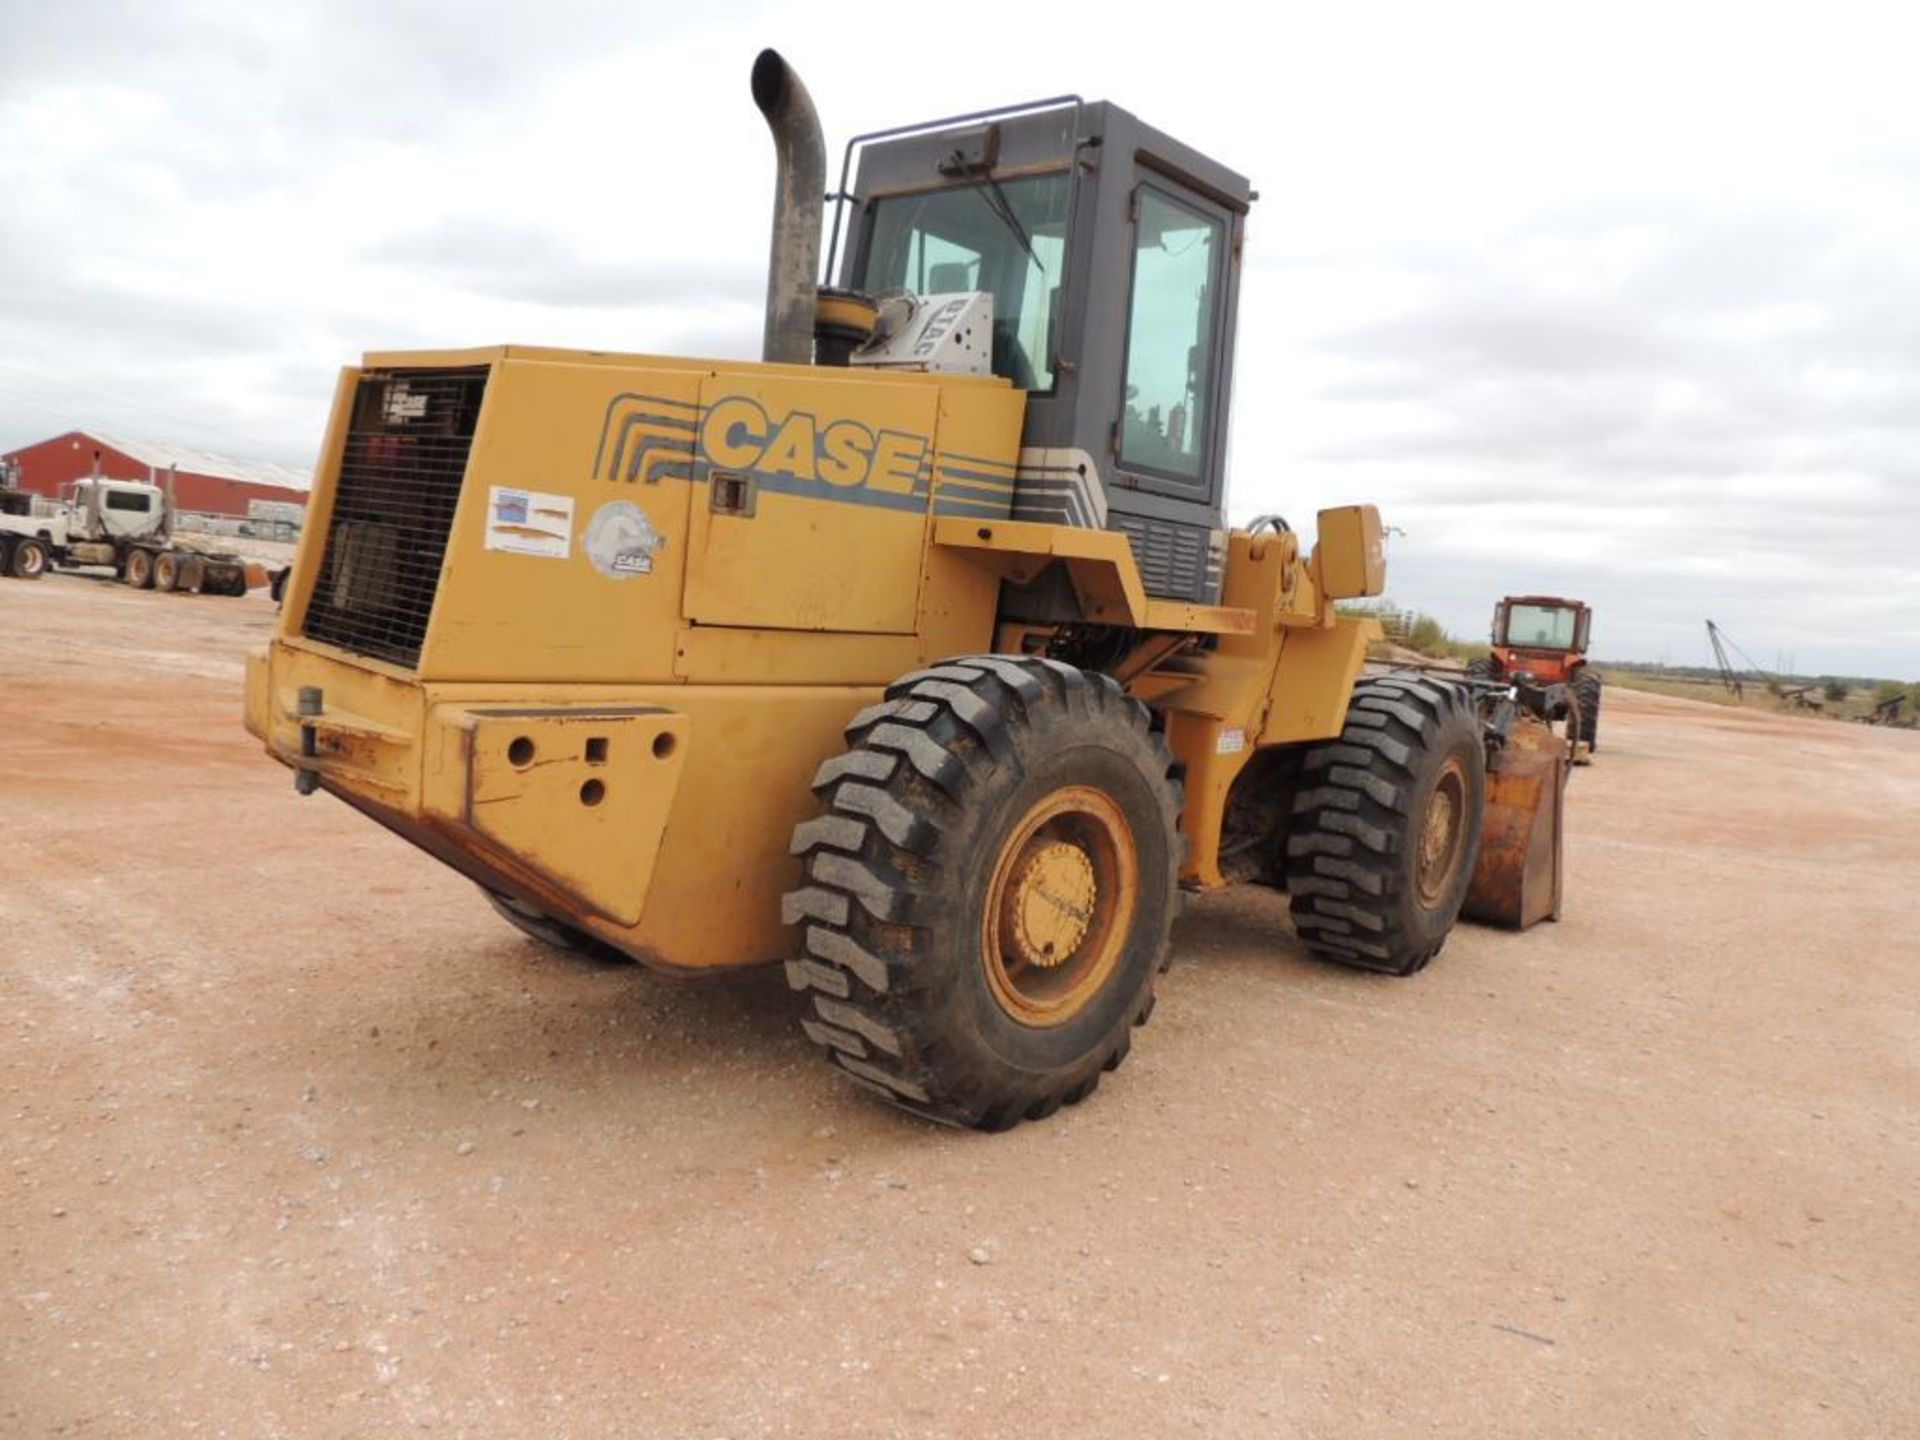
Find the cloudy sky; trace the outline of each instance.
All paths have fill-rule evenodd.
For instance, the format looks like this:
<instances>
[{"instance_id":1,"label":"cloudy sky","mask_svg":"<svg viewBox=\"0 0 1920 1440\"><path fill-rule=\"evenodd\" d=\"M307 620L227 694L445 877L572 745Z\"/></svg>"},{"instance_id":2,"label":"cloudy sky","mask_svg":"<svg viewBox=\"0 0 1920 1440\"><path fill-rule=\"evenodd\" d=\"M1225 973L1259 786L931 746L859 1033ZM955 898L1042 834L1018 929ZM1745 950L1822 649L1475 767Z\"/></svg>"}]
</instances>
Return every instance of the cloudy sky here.
<instances>
[{"instance_id":1,"label":"cloudy sky","mask_svg":"<svg viewBox=\"0 0 1920 1440\"><path fill-rule=\"evenodd\" d=\"M1374 499L1393 525L1392 596L1477 635L1499 593L1545 590L1589 599L1602 656L1701 662L1708 615L1764 663L1920 679L1920 97L1914 28L1899 5L1517 4L1036 5L504 3L320 0L0 0L0 451L81 425L303 465L312 463L337 366L368 348L519 341L730 357L756 354L772 159L745 77L759 45L781 47L811 85L834 151L855 131L1064 90L1115 100L1255 179L1236 392L1233 516L1278 509L1306 528L1318 506Z\"/></svg>"}]
</instances>

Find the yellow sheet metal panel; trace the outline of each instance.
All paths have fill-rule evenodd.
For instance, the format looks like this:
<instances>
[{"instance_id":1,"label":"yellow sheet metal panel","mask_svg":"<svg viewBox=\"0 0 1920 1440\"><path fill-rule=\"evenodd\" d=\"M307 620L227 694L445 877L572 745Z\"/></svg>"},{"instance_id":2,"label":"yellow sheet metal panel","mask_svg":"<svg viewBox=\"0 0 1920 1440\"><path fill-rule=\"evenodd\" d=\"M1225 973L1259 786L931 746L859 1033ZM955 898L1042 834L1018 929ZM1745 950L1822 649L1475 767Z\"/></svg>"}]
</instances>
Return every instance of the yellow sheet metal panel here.
<instances>
[{"instance_id":1,"label":"yellow sheet metal panel","mask_svg":"<svg viewBox=\"0 0 1920 1440\"><path fill-rule=\"evenodd\" d=\"M434 680L628 682L671 679L687 545L687 519L702 372L511 360L493 366L421 656L420 674Z\"/></svg>"},{"instance_id":2,"label":"yellow sheet metal panel","mask_svg":"<svg viewBox=\"0 0 1920 1440\"><path fill-rule=\"evenodd\" d=\"M1025 396L1006 385L942 384L940 422L933 477L937 526L945 519L961 525L997 524L1011 507L1012 477L1017 465ZM1001 576L952 549L929 543L922 559L919 664L991 649Z\"/></svg>"},{"instance_id":3,"label":"yellow sheet metal panel","mask_svg":"<svg viewBox=\"0 0 1920 1440\"><path fill-rule=\"evenodd\" d=\"M682 768L658 843L646 899L638 925L620 925L594 913L559 916L657 967L689 971L731 968L788 958L792 936L780 923L780 899L799 873L787 850L793 827L816 812L810 783L823 760L844 750L843 728L859 710L879 699L881 687L785 686L520 687L453 685L432 687L426 692L437 713L557 706L615 708L648 705L672 712L686 725L678 755ZM465 774L460 727L432 726L428 771ZM459 812L458 786L440 783L435 819ZM520 865L499 864L497 888L515 890ZM608 848L623 854L655 842L644 834L636 843L622 838ZM468 846L474 862L489 863L490 846ZM526 875L537 875L541 854L524 854ZM550 892L537 897L549 905L561 898Z\"/></svg>"},{"instance_id":4,"label":"yellow sheet metal panel","mask_svg":"<svg viewBox=\"0 0 1920 1440\"><path fill-rule=\"evenodd\" d=\"M410 681L334 657L323 648L302 642L296 645L276 642L258 682L264 692L268 751L291 765L301 756L301 726L311 724L316 734L318 768L331 779L358 788L385 805L415 806L419 798L418 751L424 702L419 687ZM309 718L299 713L299 691L311 687L320 690L321 712Z\"/></svg>"},{"instance_id":5,"label":"yellow sheet metal panel","mask_svg":"<svg viewBox=\"0 0 1920 1440\"><path fill-rule=\"evenodd\" d=\"M935 546L974 557L975 562L1018 584L1032 580L1050 561L1063 561L1088 617L1104 623L1168 631L1220 634L1251 634L1256 626L1255 616L1245 608L1231 605L1213 606L1153 599L1146 594L1127 537L1118 532L1022 521L971 520L944 516L935 521Z\"/></svg>"},{"instance_id":6,"label":"yellow sheet metal panel","mask_svg":"<svg viewBox=\"0 0 1920 1440\"><path fill-rule=\"evenodd\" d=\"M1172 632L1229 635L1252 635L1256 629L1254 611L1231 606L1219 606L1149 598L1145 605L1144 628Z\"/></svg>"},{"instance_id":7,"label":"yellow sheet metal panel","mask_svg":"<svg viewBox=\"0 0 1920 1440\"><path fill-rule=\"evenodd\" d=\"M1011 510L1025 407L1025 394L1004 384L989 386L976 384L942 384L933 481L936 514L964 519L1005 519Z\"/></svg>"},{"instance_id":8,"label":"yellow sheet metal panel","mask_svg":"<svg viewBox=\"0 0 1920 1440\"><path fill-rule=\"evenodd\" d=\"M864 635L700 626L682 632L679 659L682 674L701 684L886 684L934 659L914 635Z\"/></svg>"},{"instance_id":9,"label":"yellow sheet metal panel","mask_svg":"<svg viewBox=\"0 0 1920 1440\"><path fill-rule=\"evenodd\" d=\"M1222 824L1232 784L1253 754L1265 717L1285 631L1280 630L1282 605L1298 583L1297 542L1291 534L1253 536L1235 531L1229 538L1220 612L1245 618L1210 648L1182 658L1180 670L1187 682L1175 688L1148 687L1166 709L1168 742L1187 771L1183 825L1189 844L1181 882L1211 891L1226 884L1218 863Z\"/></svg>"},{"instance_id":10,"label":"yellow sheet metal panel","mask_svg":"<svg viewBox=\"0 0 1920 1440\"><path fill-rule=\"evenodd\" d=\"M927 508L949 470L952 504L981 491L967 476L1012 472L1024 400L1002 383L953 376L885 375L744 364L696 370L674 362L506 348L370 356L396 368L493 362L418 671L429 680L602 683L663 681L861 682L878 673L872 663L835 674L785 655L777 644L706 640L700 630L922 635L922 644L856 652L902 657L904 668L987 644L998 587L926 552ZM751 513L721 514L712 505L711 471L749 481ZM335 431L351 408L353 371L336 399ZM325 543L325 516L316 515L308 541ZM934 449L940 424L948 426L951 453ZM922 586L932 577L940 586L921 607Z\"/></svg>"},{"instance_id":11,"label":"yellow sheet metal panel","mask_svg":"<svg viewBox=\"0 0 1920 1440\"><path fill-rule=\"evenodd\" d=\"M505 359L518 348L500 345L448 349L366 352L363 356L362 366L367 369L410 368L444 368L486 365ZM576 359L580 358L562 351L556 358Z\"/></svg>"},{"instance_id":12,"label":"yellow sheet metal panel","mask_svg":"<svg viewBox=\"0 0 1920 1440\"><path fill-rule=\"evenodd\" d=\"M249 734L264 742L268 740L272 731L270 672L270 653L267 646L249 649L245 663L243 723Z\"/></svg>"},{"instance_id":13,"label":"yellow sheet metal panel","mask_svg":"<svg viewBox=\"0 0 1920 1440\"><path fill-rule=\"evenodd\" d=\"M1279 632L1280 658L1274 672L1266 717L1256 741L1260 746L1332 738L1343 728L1352 690L1365 662L1367 643L1379 632L1376 624L1369 620L1339 617L1326 629L1289 629Z\"/></svg>"},{"instance_id":14,"label":"yellow sheet metal panel","mask_svg":"<svg viewBox=\"0 0 1920 1440\"><path fill-rule=\"evenodd\" d=\"M662 968L702 971L785 959L792 937L781 925L779 899L798 873L786 850L793 827L815 812L810 786L821 762L845 749L844 726L883 691L881 686L702 686L429 685L377 675L310 650L276 644L260 680L274 697L269 751L289 764L299 755L298 686L319 684L328 701L320 732L330 739L318 762L325 784L492 889L528 894L566 920ZM596 776L586 743L607 738L607 789L598 806L582 805L580 787ZM531 767L516 766L513 745L524 735L537 747ZM662 731L677 737L667 758L654 754L651 736Z\"/></svg>"},{"instance_id":15,"label":"yellow sheet metal panel","mask_svg":"<svg viewBox=\"0 0 1920 1440\"><path fill-rule=\"evenodd\" d=\"M1322 510L1318 516L1318 540L1314 558L1322 592L1331 600L1378 596L1385 586L1385 555L1384 532L1376 506L1358 505Z\"/></svg>"},{"instance_id":16,"label":"yellow sheet metal panel","mask_svg":"<svg viewBox=\"0 0 1920 1440\"><path fill-rule=\"evenodd\" d=\"M772 962L791 956L793 936L780 920L780 896L795 885L799 869L787 850L794 826L818 812L809 787L822 761L844 750L843 728L857 712L880 697L880 688L702 686L685 686L668 697L689 723L686 765L661 842L650 894L638 926L626 930L589 917L585 929L661 967L684 970L717 969Z\"/></svg>"},{"instance_id":17,"label":"yellow sheet metal panel","mask_svg":"<svg viewBox=\"0 0 1920 1440\"><path fill-rule=\"evenodd\" d=\"M993 648L994 624L999 598L1000 577L951 551L930 544L924 552L920 628L917 665L963 654L981 653ZM837 677L846 680L865 680L866 675Z\"/></svg>"},{"instance_id":18,"label":"yellow sheet metal panel","mask_svg":"<svg viewBox=\"0 0 1920 1440\"><path fill-rule=\"evenodd\" d=\"M1226 564L1223 576L1221 604L1250 611L1253 622L1248 631L1222 638L1215 650L1238 656L1259 656L1271 661L1277 657L1269 637L1272 627L1290 620L1294 608L1305 598L1300 594L1306 568L1300 563L1298 538L1291 531L1257 535L1235 530L1228 535Z\"/></svg>"},{"instance_id":19,"label":"yellow sheet metal panel","mask_svg":"<svg viewBox=\"0 0 1920 1440\"><path fill-rule=\"evenodd\" d=\"M1301 575L1295 538L1290 534L1257 537L1234 531L1230 536L1221 607L1208 607L1235 621L1230 629L1210 630L1221 638L1210 648L1181 658L1177 673L1184 681L1178 684L1166 676L1145 676L1135 692L1178 710L1206 716L1225 724L1259 728L1279 653L1283 601L1297 586Z\"/></svg>"},{"instance_id":20,"label":"yellow sheet metal panel","mask_svg":"<svg viewBox=\"0 0 1920 1440\"><path fill-rule=\"evenodd\" d=\"M1091 616L1113 624L1143 625L1147 614L1147 598L1126 536L1116 532L1030 522L943 517L934 521L934 544L972 558L977 564L1019 584L1029 582L1054 559L1065 562L1081 602Z\"/></svg>"},{"instance_id":21,"label":"yellow sheet metal panel","mask_svg":"<svg viewBox=\"0 0 1920 1440\"><path fill-rule=\"evenodd\" d=\"M939 396L938 386L849 380L846 372L800 379L776 371L754 374L726 369L710 375L702 386L698 442L706 479L691 516L684 614L695 624L801 630L912 633L916 626Z\"/></svg>"},{"instance_id":22,"label":"yellow sheet metal panel","mask_svg":"<svg viewBox=\"0 0 1920 1440\"><path fill-rule=\"evenodd\" d=\"M1233 782L1255 751L1245 715L1228 719L1175 710L1168 715L1167 732L1170 748L1185 768L1185 802L1181 831L1189 838L1188 853L1180 874L1182 884L1208 891L1223 888L1226 882L1219 869L1219 848L1227 801Z\"/></svg>"},{"instance_id":23,"label":"yellow sheet metal panel","mask_svg":"<svg viewBox=\"0 0 1920 1440\"><path fill-rule=\"evenodd\" d=\"M506 706L449 708L432 716L433 723L464 729L465 782L462 821L473 833L574 899L583 911L627 927L637 923L650 886L661 835L677 789L690 728L684 717L658 706Z\"/></svg>"}]
</instances>

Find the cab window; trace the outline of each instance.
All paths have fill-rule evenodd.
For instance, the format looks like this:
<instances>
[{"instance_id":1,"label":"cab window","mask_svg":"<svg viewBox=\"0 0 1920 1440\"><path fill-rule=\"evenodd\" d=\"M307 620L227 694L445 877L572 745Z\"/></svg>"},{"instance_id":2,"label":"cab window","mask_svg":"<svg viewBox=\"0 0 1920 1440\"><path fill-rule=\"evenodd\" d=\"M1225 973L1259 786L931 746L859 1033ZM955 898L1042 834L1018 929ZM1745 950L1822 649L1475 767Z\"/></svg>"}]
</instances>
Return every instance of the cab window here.
<instances>
[{"instance_id":1,"label":"cab window","mask_svg":"<svg viewBox=\"0 0 1920 1440\"><path fill-rule=\"evenodd\" d=\"M1053 385L1052 324L1062 281L1069 177L1064 173L993 182L985 179L956 188L881 199L874 204L860 288L873 296L903 290L919 295L986 290L993 298L992 369L1024 391L1050 391Z\"/></svg>"},{"instance_id":2,"label":"cab window","mask_svg":"<svg viewBox=\"0 0 1920 1440\"><path fill-rule=\"evenodd\" d=\"M151 497L147 493L115 490L107 490L104 499L104 507L109 509L144 513L150 510Z\"/></svg>"},{"instance_id":3,"label":"cab window","mask_svg":"<svg viewBox=\"0 0 1920 1440\"><path fill-rule=\"evenodd\" d=\"M1125 465L1184 479L1200 478L1205 450L1214 341L1214 315L1222 246L1222 223L1144 184L1138 191L1132 285L1127 344L1121 458Z\"/></svg>"},{"instance_id":4,"label":"cab window","mask_svg":"<svg viewBox=\"0 0 1920 1440\"><path fill-rule=\"evenodd\" d=\"M1574 646L1577 611L1564 608L1517 604L1509 609L1505 644L1521 647L1570 648Z\"/></svg>"}]
</instances>

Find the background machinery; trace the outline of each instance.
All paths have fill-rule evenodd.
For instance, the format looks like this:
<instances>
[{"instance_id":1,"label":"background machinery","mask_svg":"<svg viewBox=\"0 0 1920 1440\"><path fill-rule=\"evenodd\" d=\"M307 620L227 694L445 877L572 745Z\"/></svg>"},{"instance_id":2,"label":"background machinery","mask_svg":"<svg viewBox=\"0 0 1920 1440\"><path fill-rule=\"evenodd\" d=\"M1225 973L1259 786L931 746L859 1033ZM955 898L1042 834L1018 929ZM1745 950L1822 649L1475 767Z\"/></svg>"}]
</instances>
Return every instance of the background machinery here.
<instances>
[{"instance_id":1,"label":"background machinery","mask_svg":"<svg viewBox=\"0 0 1920 1440\"><path fill-rule=\"evenodd\" d=\"M265 583L264 569L256 581L242 557L178 545L174 538L174 506L169 488L153 482L105 478L97 473L65 487L62 502L49 513L36 515L30 494L0 490L0 574L37 579L51 566L112 568L122 581L136 588L192 591L206 594L244 596L252 583Z\"/></svg>"},{"instance_id":2,"label":"background machinery","mask_svg":"<svg viewBox=\"0 0 1920 1440\"><path fill-rule=\"evenodd\" d=\"M1765 669L1735 643L1710 617L1705 621L1708 638L1720 679L1727 692L1737 700L1744 699L1744 674L1761 680L1770 694L1797 708L1816 711L1821 709L1820 687L1819 683L1794 683ZM1729 657L1729 650L1745 663L1745 670L1736 669Z\"/></svg>"},{"instance_id":3,"label":"background machinery","mask_svg":"<svg viewBox=\"0 0 1920 1440\"><path fill-rule=\"evenodd\" d=\"M1333 601L1382 591L1383 531L1370 505L1323 510L1312 550L1278 518L1229 534L1223 524L1224 453L1247 180L1112 106L1069 98L860 137L847 148L829 257L839 288L818 287L826 156L808 93L776 54L762 53L751 82L780 152L763 359L759 364L509 347L371 356L343 373L277 635L248 665L247 724L306 792L323 788L473 879L529 934L689 973L785 961L810 1038L851 1079L924 1116L989 1129L1040 1116L1089 1094L1151 1012L1181 894L1246 880L1286 886L1300 939L1326 959L1396 975L1436 955L1460 911L1522 925L1555 909L1564 746L1504 697L1417 674L1361 677L1373 622L1336 615Z\"/></svg>"},{"instance_id":4,"label":"background machinery","mask_svg":"<svg viewBox=\"0 0 1920 1440\"><path fill-rule=\"evenodd\" d=\"M34 496L10 483L13 477L0 468L0 576L27 579L38 579L51 563L50 535L46 534L47 521L35 515Z\"/></svg>"},{"instance_id":5,"label":"background machinery","mask_svg":"<svg viewBox=\"0 0 1920 1440\"><path fill-rule=\"evenodd\" d=\"M1572 740L1596 750L1602 691L1602 676L1589 668L1588 653L1591 611L1582 601L1546 596L1509 596L1496 605L1491 631L1491 654L1468 662L1469 677L1496 680L1516 686L1522 703L1546 720L1568 720Z\"/></svg>"}]
</instances>

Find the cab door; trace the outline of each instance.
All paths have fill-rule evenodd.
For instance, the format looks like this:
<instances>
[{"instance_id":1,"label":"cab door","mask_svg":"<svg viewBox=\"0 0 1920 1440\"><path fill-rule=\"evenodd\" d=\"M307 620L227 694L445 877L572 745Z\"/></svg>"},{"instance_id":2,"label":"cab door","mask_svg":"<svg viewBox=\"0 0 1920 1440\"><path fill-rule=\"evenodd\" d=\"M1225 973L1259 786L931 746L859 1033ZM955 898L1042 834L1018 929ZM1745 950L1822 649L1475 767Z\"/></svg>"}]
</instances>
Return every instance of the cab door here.
<instances>
[{"instance_id":1,"label":"cab door","mask_svg":"<svg viewBox=\"0 0 1920 1440\"><path fill-rule=\"evenodd\" d=\"M1116 477L1121 487L1209 505L1219 502L1225 443L1225 396L1235 275L1231 247L1235 218L1226 208L1150 167L1137 166L1129 204L1132 227L1132 250L1120 417L1115 429Z\"/></svg>"}]
</instances>

